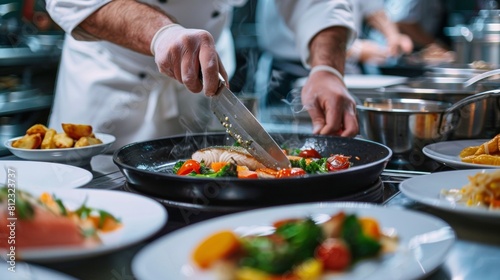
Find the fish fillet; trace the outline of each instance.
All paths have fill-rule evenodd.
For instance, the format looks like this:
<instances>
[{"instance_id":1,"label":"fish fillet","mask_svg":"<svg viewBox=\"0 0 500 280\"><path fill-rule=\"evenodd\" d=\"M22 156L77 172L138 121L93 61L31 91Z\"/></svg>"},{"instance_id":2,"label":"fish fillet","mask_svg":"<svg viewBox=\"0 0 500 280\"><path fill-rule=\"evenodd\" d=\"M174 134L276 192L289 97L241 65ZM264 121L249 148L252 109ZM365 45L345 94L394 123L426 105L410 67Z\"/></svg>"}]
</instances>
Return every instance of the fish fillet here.
<instances>
[{"instance_id":1,"label":"fish fillet","mask_svg":"<svg viewBox=\"0 0 500 280\"><path fill-rule=\"evenodd\" d=\"M243 166L247 166L251 170L255 170L259 168L264 168L265 166L254 158L248 151L241 147L225 146L212 146L214 147L204 148L199 150L192 154L192 159L200 162L204 161L207 166L214 162L232 162L238 165Z\"/></svg>"}]
</instances>

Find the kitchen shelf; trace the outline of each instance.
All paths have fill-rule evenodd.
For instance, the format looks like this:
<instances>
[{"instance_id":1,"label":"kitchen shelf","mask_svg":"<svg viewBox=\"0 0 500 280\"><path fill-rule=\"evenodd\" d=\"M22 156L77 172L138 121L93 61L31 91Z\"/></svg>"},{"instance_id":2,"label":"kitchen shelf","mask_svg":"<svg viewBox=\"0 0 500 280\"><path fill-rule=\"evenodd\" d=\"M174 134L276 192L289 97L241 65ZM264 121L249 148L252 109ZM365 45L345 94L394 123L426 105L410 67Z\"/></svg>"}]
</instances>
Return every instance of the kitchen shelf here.
<instances>
[{"instance_id":1,"label":"kitchen shelf","mask_svg":"<svg viewBox=\"0 0 500 280\"><path fill-rule=\"evenodd\" d=\"M56 48L52 49L42 50L34 52L28 47L0 47L0 67L5 66L31 65L39 63L59 63L61 53L61 49Z\"/></svg>"},{"instance_id":2,"label":"kitchen shelf","mask_svg":"<svg viewBox=\"0 0 500 280\"><path fill-rule=\"evenodd\" d=\"M50 108L52 104L53 99L53 95L41 95L41 96L23 99L24 100L19 100L14 102L10 102L0 103L0 116L31 111Z\"/></svg>"}]
</instances>

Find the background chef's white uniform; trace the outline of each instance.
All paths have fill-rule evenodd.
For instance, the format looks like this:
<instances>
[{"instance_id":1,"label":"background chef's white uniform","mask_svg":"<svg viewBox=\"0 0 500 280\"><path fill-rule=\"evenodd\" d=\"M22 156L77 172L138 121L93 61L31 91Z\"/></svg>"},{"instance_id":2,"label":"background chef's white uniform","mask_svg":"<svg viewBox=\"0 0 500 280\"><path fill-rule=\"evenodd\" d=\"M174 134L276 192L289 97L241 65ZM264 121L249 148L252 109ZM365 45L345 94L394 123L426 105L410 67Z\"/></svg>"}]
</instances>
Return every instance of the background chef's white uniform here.
<instances>
[{"instance_id":1,"label":"background chef's white uniform","mask_svg":"<svg viewBox=\"0 0 500 280\"><path fill-rule=\"evenodd\" d=\"M47 0L47 10L51 16L67 33L62 55L57 84L55 98L49 122L49 127L59 128L62 122L91 124L95 131L113 134L118 138L112 149L118 148L129 143L189 132L204 132L213 116L208 106L208 98L201 94L190 93L183 85L172 79L159 73L153 57L140 54L106 41L99 41L77 27L84 19L111 0ZM158 6L174 17L183 27L204 29L210 32L216 41L220 56L229 75L233 74L235 66L233 41L229 29L232 7L245 4L246 0L170 0L163 4L158 1L148 0L142 2ZM308 58L308 43L315 34L326 27L339 23L337 16L350 18L349 11L331 13L342 6L328 4L329 0L288 0L279 2L279 9L292 30L297 34L296 41L304 61Z\"/></svg>"}]
</instances>

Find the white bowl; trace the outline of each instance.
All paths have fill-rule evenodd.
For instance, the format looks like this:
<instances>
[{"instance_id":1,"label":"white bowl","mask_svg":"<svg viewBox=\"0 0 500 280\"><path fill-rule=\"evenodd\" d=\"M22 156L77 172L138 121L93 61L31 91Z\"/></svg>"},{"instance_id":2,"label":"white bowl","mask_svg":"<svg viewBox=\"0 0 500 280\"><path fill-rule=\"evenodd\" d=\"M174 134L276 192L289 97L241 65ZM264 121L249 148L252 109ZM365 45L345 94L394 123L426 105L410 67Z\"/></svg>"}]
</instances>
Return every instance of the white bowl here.
<instances>
[{"instance_id":1,"label":"white bowl","mask_svg":"<svg viewBox=\"0 0 500 280\"><path fill-rule=\"evenodd\" d=\"M5 142L5 146L11 153L20 158L28 160L54 162L78 166L84 166L89 164L92 157L99 154L106 152L116 139L113 135L100 133L95 133L95 136L103 142L102 144L93 145L84 147L74 148L50 149L24 149L12 147L12 142L23 137L21 136L10 139Z\"/></svg>"}]
</instances>

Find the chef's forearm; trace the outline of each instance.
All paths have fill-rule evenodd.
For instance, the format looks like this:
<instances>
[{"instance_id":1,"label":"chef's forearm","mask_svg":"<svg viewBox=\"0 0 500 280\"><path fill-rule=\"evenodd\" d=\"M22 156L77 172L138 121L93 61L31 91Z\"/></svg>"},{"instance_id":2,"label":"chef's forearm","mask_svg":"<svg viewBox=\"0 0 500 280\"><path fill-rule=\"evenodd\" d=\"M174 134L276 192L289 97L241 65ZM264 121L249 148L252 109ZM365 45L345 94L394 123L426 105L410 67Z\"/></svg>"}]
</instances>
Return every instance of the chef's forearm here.
<instances>
[{"instance_id":1,"label":"chef's forearm","mask_svg":"<svg viewBox=\"0 0 500 280\"><path fill-rule=\"evenodd\" d=\"M399 36L399 31L397 25L391 21L390 21L385 12L386 11L380 10L382 11L377 11L371 14L366 17L368 24L377 30L378 30L387 38L395 37Z\"/></svg>"},{"instance_id":2,"label":"chef's forearm","mask_svg":"<svg viewBox=\"0 0 500 280\"><path fill-rule=\"evenodd\" d=\"M423 47L435 42L435 38L434 38L423 29L419 24L415 23L408 23L400 22L396 25L398 25L400 31L405 34L409 36L415 44L416 46Z\"/></svg>"},{"instance_id":3,"label":"chef's forearm","mask_svg":"<svg viewBox=\"0 0 500 280\"><path fill-rule=\"evenodd\" d=\"M310 63L312 67L319 65L327 65L336 69L343 75L344 71L346 52L346 48L349 32L347 28L338 26L334 26L323 30L313 37L309 46L310 50Z\"/></svg>"},{"instance_id":4,"label":"chef's forearm","mask_svg":"<svg viewBox=\"0 0 500 280\"><path fill-rule=\"evenodd\" d=\"M134 1L126 0L115 0L105 5L84 20L79 26L81 28L99 39L106 40L125 47L144 54L150 55L150 43L155 33L160 27L173 23L173 19L161 11L145 4Z\"/></svg>"}]
</instances>

